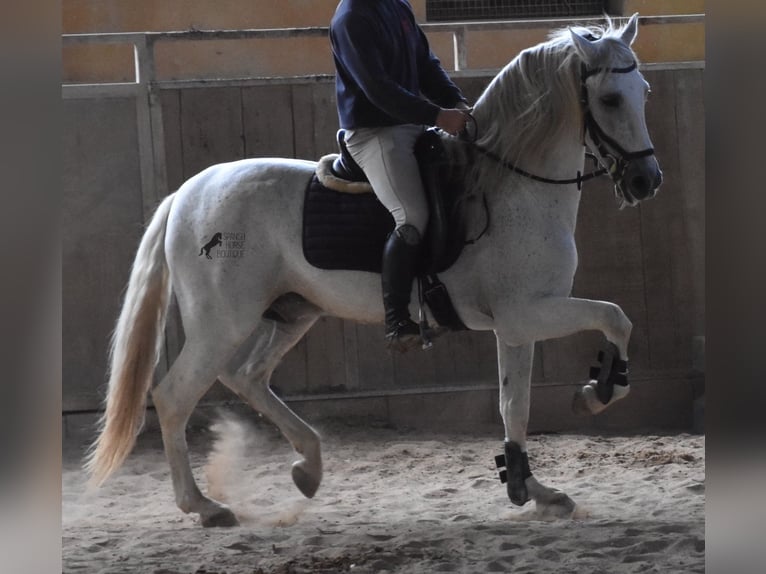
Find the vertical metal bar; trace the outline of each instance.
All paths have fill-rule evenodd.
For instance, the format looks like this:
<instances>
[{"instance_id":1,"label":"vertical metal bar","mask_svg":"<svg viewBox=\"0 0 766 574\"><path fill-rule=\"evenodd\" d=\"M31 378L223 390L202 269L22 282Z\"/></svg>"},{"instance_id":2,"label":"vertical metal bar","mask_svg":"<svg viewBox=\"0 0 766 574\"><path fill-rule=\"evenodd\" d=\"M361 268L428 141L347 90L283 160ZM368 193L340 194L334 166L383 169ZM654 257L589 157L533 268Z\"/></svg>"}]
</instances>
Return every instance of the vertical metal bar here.
<instances>
[{"instance_id":1,"label":"vertical metal bar","mask_svg":"<svg viewBox=\"0 0 766 574\"><path fill-rule=\"evenodd\" d=\"M151 38L147 38L147 66L150 79L148 83L149 108L151 120L154 167L154 173L155 189L158 199L163 198L168 194L167 172L164 127L160 90L156 85L155 50L154 52L155 41Z\"/></svg>"},{"instance_id":2,"label":"vertical metal bar","mask_svg":"<svg viewBox=\"0 0 766 574\"><path fill-rule=\"evenodd\" d=\"M467 56L466 33L466 29L462 27L453 32L454 53L455 71L459 71L467 69Z\"/></svg>"},{"instance_id":3,"label":"vertical metal bar","mask_svg":"<svg viewBox=\"0 0 766 574\"><path fill-rule=\"evenodd\" d=\"M145 223L151 215L156 205L157 197L155 187L151 116L149 108L149 99L148 94L149 76L146 38L144 37L134 43L135 73L138 86L136 101L137 127L142 189L143 217Z\"/></svg>"},{"instance_id":4,"label":"vertical metal bar","mask_svg":"<svg viewBox=\"0 0 766 574\"><path fill-rule=\"evenodd\" d=\"M141 42L136 44L136 56L137 66L136 79L139 86L139 96L142 101L138 104L139 124L144 124L144 129L148 128L148 132L141 141L142 164L146 164L148 185L144 190L144 212L147 216L151 214L159 201L168 193L164 130L160 93L156 85L154 43L153 39L144 35Z\"/></svg>"}]
</instances>

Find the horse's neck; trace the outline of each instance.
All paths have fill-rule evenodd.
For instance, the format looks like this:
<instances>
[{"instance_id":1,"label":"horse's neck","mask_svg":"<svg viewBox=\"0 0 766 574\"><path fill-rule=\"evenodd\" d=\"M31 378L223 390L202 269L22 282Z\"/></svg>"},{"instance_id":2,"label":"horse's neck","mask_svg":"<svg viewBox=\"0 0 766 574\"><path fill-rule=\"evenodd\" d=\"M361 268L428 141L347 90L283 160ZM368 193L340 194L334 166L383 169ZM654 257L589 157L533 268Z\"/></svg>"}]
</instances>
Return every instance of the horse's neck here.
<instances>
[{"instance_id":1,"label":"horse's neck","mask_svg":"<svg viewBox=\"0 0 766 574\"><path fill-rule=\"evenodd\" d=\"M535 181L509 171L492 199L493 209L501 218L503 213L514 214L525 213L532 217L542 225L554 227L562 231L574 233L579 203L581 195L576 184L554 184ZM568 134L536 157L528 159L526 164L517 166L528 172L543 177L553 179L568 179L576 177L578 172L582 173L584 166L584 149L579 139L579 134Z\"/></svg>"},{"instance_id":2,"label":"horse's neck","mask_svg":"<svg viewBox=\"0 0 766 574\"><path fill-rule=\"evenodd\" d=\"M499 138L492 138L483 145L490 150L527 172L553 179L567 179L575 176L577 171L582 169L584 154L581 127L574 124L567 129L562 131L556 141L545 144L543 149L530 148L526 141L518 141L517 137L506 143L508 147L504 148ZM492 108L492 104L480 101L473 112L478 126L491 125L495 114ZM515 125L511 123L503 127L510 134L514 134Z\"/></svg>"},{"instance_id":3,"label":"horse's neck","mask_svg":"<svg viewBox=\"0 0 766 574\"><path fill-rule=\"evenodd\" d=\"M579 133L571 133L566 135L557 142L534 156L529 156L524 159L525 164L520 167L531 173L551 179L568 179L576 177L578 171L582 172L584 163L584 148Z\"/></svg>"}]
</instances>

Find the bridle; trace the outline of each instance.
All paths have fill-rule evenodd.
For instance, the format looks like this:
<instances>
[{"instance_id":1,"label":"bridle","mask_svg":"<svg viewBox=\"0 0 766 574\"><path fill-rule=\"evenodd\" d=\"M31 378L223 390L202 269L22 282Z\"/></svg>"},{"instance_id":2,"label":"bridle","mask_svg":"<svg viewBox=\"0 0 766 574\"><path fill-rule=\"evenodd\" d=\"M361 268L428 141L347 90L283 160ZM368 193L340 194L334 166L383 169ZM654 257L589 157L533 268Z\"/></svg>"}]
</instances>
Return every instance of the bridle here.
<instances>
[{"instance_id":1,"label":"bridle","mask_svg":"<svg viewBox=\"0 0 766 574\"><path fill-rule=\"evenodd\" d=\"M603 164L602 160L607 159L611 160L611 165L605 166L612 180L617 184L621 181L631 161L637 159L654 155L654 148L650 147L639 151L631 152L627 151L615 139L610 136L599 126L590 109L586 82L587 78L602 72L623 74L632 72L638 67L635 59L631 65L619 68L596 68L588 69L585 63L581 63L581 103L584 121L584 134L588 134L600 155L599 163Z\"/></svg>"},{"instance_id":2,"label":"bridle","mask_svg":"<svg viewBox=\"0 0 766 574\"><path fill-rule=\"evenodd\" d=\"M475 143L478 138L478 125L474 116L467 114L474 125L474 136L467 140L477 151L497 162L507 169L532 180L555 185L577 184L578 190L582 187L583 182L608 174L617 187L621 187L622 178L633 160L654 155L654 148L649 148L632 152L626 150L600 127L590 110L586 79L601 72L623 74L636 70L638 63L634 60L630 66L615 68L588 68L584 62L581 63L580 84L580 101L583 114L583 145L587 133L599 153L600 157L590 152L585 152L603 167L583 175L579 170L575 178L555 179L537 175L522 169L491 151ZM598 39L590 33L585 39L592 41ZM604 160L608 160L609 164L605 165Z\"/></svg>"}]
</instances>

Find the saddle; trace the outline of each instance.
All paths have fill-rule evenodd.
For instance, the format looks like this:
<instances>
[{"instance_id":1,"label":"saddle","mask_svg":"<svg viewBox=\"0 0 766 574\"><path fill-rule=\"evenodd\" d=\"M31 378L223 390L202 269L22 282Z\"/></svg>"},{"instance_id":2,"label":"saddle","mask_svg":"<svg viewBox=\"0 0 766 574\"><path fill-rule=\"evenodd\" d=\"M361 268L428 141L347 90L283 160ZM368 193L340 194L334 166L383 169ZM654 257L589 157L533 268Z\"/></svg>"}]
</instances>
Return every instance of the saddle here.
<instances>
[{"instance_id":1,"label":"saddle","mask_svg":"<svg viewBox=\"0 0 766 574\"><path fill-rule=\"evenodd\" d=\"M383 249L387 236L394 228L394 219L376 197L363 171L352 158L346 147L344 129L337 132L339 153L321 158L315 173L306 189L303 222L303 252L308 262L318 268L368 271L380 273ZM430 216L424 240L424 253L418 272L424 299L438 323L454 330L466 329L453 309L445 288L436 275L449 268L458 258L465 244L465 227L459 204L462 191L459 169L450 163L438 132L430 128L419 138L414 148L429 206Z\"/></svg>"}]
</instances>

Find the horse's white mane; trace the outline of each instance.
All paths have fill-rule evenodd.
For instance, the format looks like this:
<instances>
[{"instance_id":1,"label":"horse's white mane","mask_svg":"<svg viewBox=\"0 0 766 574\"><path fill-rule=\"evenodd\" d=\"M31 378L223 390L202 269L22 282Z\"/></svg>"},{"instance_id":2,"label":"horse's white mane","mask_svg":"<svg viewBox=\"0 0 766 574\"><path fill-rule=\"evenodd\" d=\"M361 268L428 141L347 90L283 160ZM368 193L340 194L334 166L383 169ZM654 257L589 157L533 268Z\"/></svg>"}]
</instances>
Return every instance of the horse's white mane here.
<instances>
[{"instance_id":1,"label":"horse's white mane","mask_svg":"<svg viewBox=\"0 0 766 574\"><path fill-rule=\"evenodd\" d=\"M477 144L494 152L502 158L520 166L525 165L528 158L541 156L562 134L579 128L583 124L580 103L579 67L581 62L568 28L552 32L546 42L524 50L506 66L490 83L476 103L476 117L479 131ZM591 35L600 38L597 67L609 68L629 65L635 58L633 51L620 40L624 27L615 27L608 18L605 26L572 27L580 35ZM486 189L494 187L503 170L497 163L481 161L482 174L474 180Z\"/></svg>"}]
</instances>

